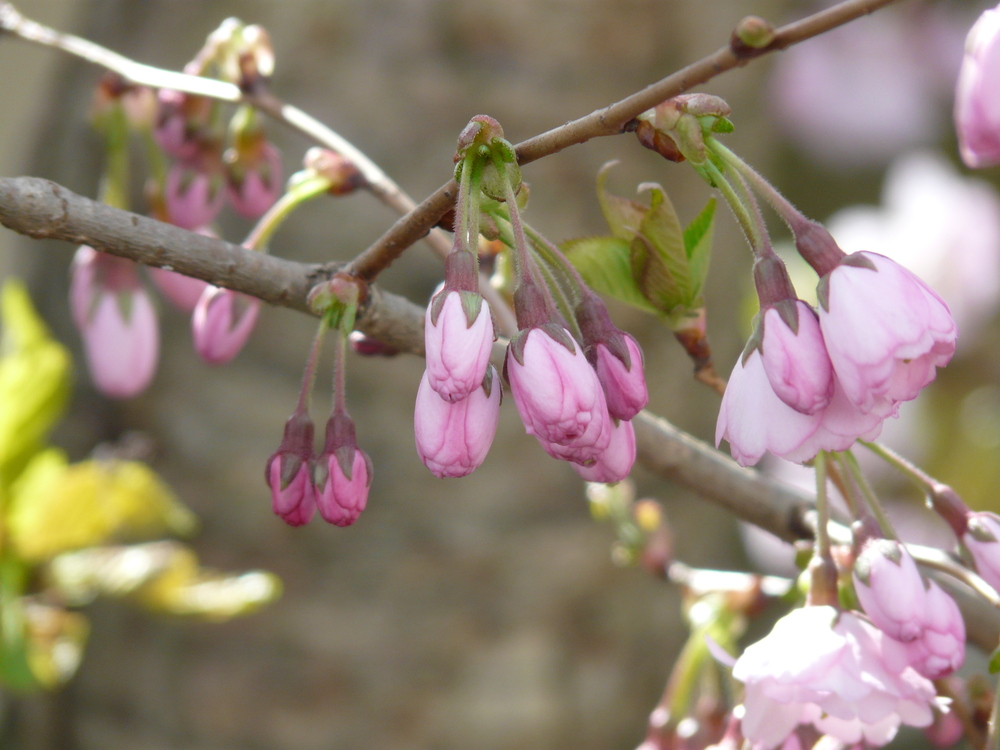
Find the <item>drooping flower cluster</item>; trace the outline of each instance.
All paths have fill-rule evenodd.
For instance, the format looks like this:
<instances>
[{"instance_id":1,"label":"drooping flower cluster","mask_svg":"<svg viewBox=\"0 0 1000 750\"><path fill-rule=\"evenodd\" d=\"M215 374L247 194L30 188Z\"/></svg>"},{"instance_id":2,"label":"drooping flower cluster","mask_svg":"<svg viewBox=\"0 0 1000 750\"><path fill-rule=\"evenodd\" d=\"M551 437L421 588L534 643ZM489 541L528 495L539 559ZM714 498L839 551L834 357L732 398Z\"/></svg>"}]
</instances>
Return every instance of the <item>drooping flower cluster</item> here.
<instances>
[{"instance_id":1,"label":"drooping flower cluster","mask_svg":"<svg viewBox=\"0 0 1000 750\"><path fill-rule=\"evenodd\" d=\"M822 226L813 223L797 237L799 249L821 275L818 291L820 306L816 311L797 298L781 261L775 256L759 258L754 270L762 306L757 331L734 369L721 406L715 442L727 439L739 464L755 464L766 451L795 462L806 462L821 450L843 451L859 438L871 440L879 434L883 419L896 414L901 403L913 399L935 376L937 367L947 364L955 350L957 328L945 303L920 279L892 260L868 251L845 256Z\"/></svg>"},{"instance_id":2,"label":"drooping flower cluster","mask_svg":"<svg viewBox=\"0 0 1000 750\"><path fill-rule=\"evenodd\" d=\"M505 202L517 275L514 304L520 331L512 337L504 364L504 373L525 428L552 457L571 462L575 470L589 481L613 483L627 476L635 459L635 434L630 421L645 405L648 400L638 344L612 324L603 303L576 276L576 308L571 312L579 338L575 338L557 309L528 249L515 197L520 182L509 144L503 140L499 125L490 118L476 117L459 139L460 189L456 218L456 247L448 259L445 285L433 298L427 312L425 326L427 369L418 392L415 421L418 454L436 476L465 476L484 460L498 422L499 388L489 357L495 335L487 304L478 294L474 248L478 246L479 207L478 180L487 196ZM555 247L545 248L572 275L572 268ZM482 152L476 146L491 154L486 165L477 161Z\"/></svg>"},{"instance_id":3,"label":"drooping flower cluster","mask_svg":"<svg viewBox=\"0 0 1000 750\"><path fill-rule=\"evenodd\" d=\"M273 512L293 527L308 524L317 508L326 522L343 527L352 525L366 508L373 472L370 457L358 447L355 426L346 409L344 368L347 337L353 322L359 296L358 287L353 283L336 277L324 287L317 287L318 296L323 295L326 308L307 364L298 405L286 424L283 439L277 451L269 458L265 468L265 481L271 489ZM334 367L334 409L326 424L324 448L317 456L314 450L314 425L308 413L308 401L318 361L321 341L328 327L335 327L337 344Z\"/></svg>"}]
</instances>

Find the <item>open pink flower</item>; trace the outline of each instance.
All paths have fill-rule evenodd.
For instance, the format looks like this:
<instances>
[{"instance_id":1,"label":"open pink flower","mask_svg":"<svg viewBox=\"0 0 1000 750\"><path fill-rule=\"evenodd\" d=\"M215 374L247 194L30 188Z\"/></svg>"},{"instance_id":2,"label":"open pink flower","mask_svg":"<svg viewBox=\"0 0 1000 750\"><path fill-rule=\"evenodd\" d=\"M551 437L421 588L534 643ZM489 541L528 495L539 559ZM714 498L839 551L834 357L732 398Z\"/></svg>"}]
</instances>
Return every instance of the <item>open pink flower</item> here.
<instances>
[{"instance_id":1,"label":"open pink flower","mask_svg":"<svg viewBox=\"0 0 1000 750\"><path fill-rule=\"evenodd\" d=\"M199 300L192 317L192 331L195 349L204 360L211 364L224 364L233 359L243 347L253 330L261 305L260 300L223 288L208 285Z\"/></svg>"},{"instance_id":2,"label":"open pink flower","mask_svg":"<svg viewBox=\"0 0 1000 750\"><path fill-rule=\"evenodd\" d=\"M833 372L815 311L803 301L797 299L794 304L797 315L797 331L792 330L777 308L771 307L766 309L761 320L763 334L760 347L764 371L776 395L790 407L805 414L814 414L828 405L833 393Z\"/></svg>"},{"instance_id":3,"label":"open pink flower","mask_svg":"<svg viewBox=\"0 0 1000 750\"><path fill-rule=\"evenodd\" d=\"M1000 164L1000 8L985 10L970 31L966 43L966 50L958 80L955 97L955 119L961 154L964 161L970 168L981 168Z\"/></svg>"},{"instance_id":4,"label":"open pink flower","mask_svg":"<svg viewBox=\"0 0 1000 750\"><path fill-rule=\"evenodd\" d=\"M131 261L101 253L88 246L80 246L74 258L71 274L70 297L73 319L83 338L88 365L94 384L102 393L113 398L130 398L142 392L152 381L157 367L159 344L157 315L147 292L141 283L135 264Z\"/></svg>"},{"instance_id":5,"label":"open pink flower","mask_svg":"<svg viewBox=\"0 0 1000 750\"><path fill-rule=\"evenodd\" d=\"M568 331L551 323L519 332L508 349L505 367L513 397L527 433L535 436L553 457L586 465L598 460L611 440L611 424L603 389L597 375Z\"/></svg>"},{"instance_id":6,"label":"open pink flower","mask_svg":"<svg viewBox=\"0 0 1000 750\"><path fill-rule=\"evenodd\" d=\"M834 370L848 399L864 413L873 413L883 417L896 414L899 403L915 398L921 389L935 378L937 367L947 364L955 350L957 328L946 304L920 279L890 259L874 253L862 252L848 256L821 281L819 318L822 331Z\"/></svg>"},{"instance_id":7,"label":"open pink flower","mask_svg":"<svg viewBox=\"0 0 1000 750\"><path fill-rule=\"evenodd\" d=\"M778 747L799 724L813 724L817 730L847 743L864 741L879 746L891 741L900 724L924 727L933 723L934 685L908 665L904 647L858 617L825 605L796 609L778 621L769 635L747 648L734 667L733 676L745 684L743 736L766 749Z\"/></svg>"},{"instance_id":8,"label":"open pink flower","mask_svg":"<svg viewBox=\"0 0 1000 750\"><path fill-rule=\"evenodd\" d=\"M629 354L630 363L627 368L624 362L612 353L604 343L597 344L595 368L605 393L609 414L619 420L630 420L644 408L648 402L648 394L644 374L642 351L634 339L625 333L623 337Z\"/></svg>"},{"instance_id":9,"label":"open pink flower","mask_svg":"<svg viewBox=\"0 0 1000 750\"><path fill-rule=\"evenodd\" d=\"M416 400L414 426L417 451L422 461L436 477L460 477L468 475L484 461L494 438L499 418L501 386L496 372L491 366L487 384L476 389L464 399L453 403L446 401L431 387L427 371L422 377Z\"/></svg>"},{"instance_id":10,"label":"open pink flower","mask_svg":"<svg viewBox=\"0 0 1000 750\"><path fill-rule=\"evenodd\" d=\"M732 455L741 466L756 464L766 452L797 463L811 460L820 450L837 451L847 450L859 437L870 441L878 436L883 419L876 415L864 414L848 401L835 378L832 400L823 410L811 415L802 413L789 406L776 395L766 374L759 350L755 349L744 359L740 358L732 371L720 408L716 432L716 446L725 438L729 443Z\"/></svg>"},{"instance_id":11,"label":"open pink flower","mask_svg":"<svg viewBox=\"0 0 1000 750\"><path fill-rule=\"evenodd\" d=\"M427 375L430 386L444 401L455 402L465 398L481 385L485 377L495 333L489 306L477 293L445 289L433 297L425 316L425 340ZM470 322L468 313L472 311L478 304L478 312Z\"/></svg>"},{"instance_id":12,"label":"open pink flower","mask_svg":"<svg viewBox=\"0 0 1000 750\"><path fill-rule=\"evenodd\" d=\"M630 473L636 458L636 445L634 428L631 421L620 420L612 430L609 445L592 466L585 466L575 463L571 464L576 473L588 482L607 483L614 483L624 480Z\"/></svg>"}]
</instances>

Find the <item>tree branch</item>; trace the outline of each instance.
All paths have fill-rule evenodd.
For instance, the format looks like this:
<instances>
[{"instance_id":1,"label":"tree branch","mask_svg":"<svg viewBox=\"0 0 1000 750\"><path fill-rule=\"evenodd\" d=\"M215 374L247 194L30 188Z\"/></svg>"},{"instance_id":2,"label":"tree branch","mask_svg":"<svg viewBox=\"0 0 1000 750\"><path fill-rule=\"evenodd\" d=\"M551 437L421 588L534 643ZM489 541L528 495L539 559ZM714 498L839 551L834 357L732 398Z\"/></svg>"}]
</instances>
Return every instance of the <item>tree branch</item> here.
<instances>
[{"instance_id":1,"label":"tree branch","mask_svg":"<svg viewBox=\"0 0 1000 750\"><path fill-rule=\"evenodd\" d=\"M34 177L0 178L0 223L24 235L88 245L148 265L164 267L289 308L311 313L305 299L313 285L329 276L330 269L269 256L90 200L50 181ZM707 444L684 433L663 419L643 412L634 422L640 461L654 473L679 483L733 512L739 518L754 523L788 541L812 536L804 520L811 498L753 470L745 469ZM371 287L372 293L357 318L357 329L403 351L422 355L424 310L399 296Z\"/></svg>"},{"instance_id":2,"label":"tree branch","mask_svg":"<svg viewBox=\"0 0 1000 750\"><path fill-rule=\"evenodd\" d=\"M832 7L777 29L770 44L760 49L749 48L737 42L730 44L618 102L519 143L516 147L519 163L523 165L597 137L622 134L631 120L658 104L762 55L785 48L830 30L887 5L896 0L847 0ZM400 220L348 265L347 271L364 280L371 281L409 247L429 232L452 205L457 191L456 183L451 179Z\"/></svg>"}]
</instances>

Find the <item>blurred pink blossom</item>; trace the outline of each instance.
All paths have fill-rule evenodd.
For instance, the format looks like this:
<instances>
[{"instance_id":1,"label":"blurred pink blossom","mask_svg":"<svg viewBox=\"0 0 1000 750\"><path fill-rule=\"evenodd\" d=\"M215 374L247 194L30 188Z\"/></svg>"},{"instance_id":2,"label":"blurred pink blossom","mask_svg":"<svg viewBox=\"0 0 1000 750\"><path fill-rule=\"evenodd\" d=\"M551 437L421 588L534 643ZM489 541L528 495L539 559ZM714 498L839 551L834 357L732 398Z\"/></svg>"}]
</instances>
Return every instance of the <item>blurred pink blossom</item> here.
<instances>
[{"instance_id":1,"label":"blurred pink blossom","mask_svg":"<svg viewBox=\"0 0 1000 750\"><path fill-rule=\"evenodd\" d=\"M115 398L130 398L142 392L154 378L158 360L159 338L157 315L147 292L141 283L136 265L131 261L101 253L88 246L81 246L75 255L71 271L70 300L73 319L83 338L88 366L95 386L106 395Z\"/></svg>"},{"instance_id":2,"label":"blurred pink blossom","mask_svg":"<svg viewBox=\"0 0 1000 750\"><path fill-rule=\"evenodd\" d=\"M201 295L192 317L192 332L195 350L208 364L223 364L232 360L245 344L252 331L259 313L261 303L258 299L220 287L208 286Z\"/></svg>"},{"instance_id":3,"label":"blurred pink blossom","mask_svg":"<svg viewBox=\"0 0 1000 750\"><path fill-rule=\"evenodd\" d=\"M984 11L970 31L966 41L965 54L960 71L955 94L955 120L961 155L966 165L972 168L981 168L1000 164L1000 8Z\"/></svg>"}]
</instances>

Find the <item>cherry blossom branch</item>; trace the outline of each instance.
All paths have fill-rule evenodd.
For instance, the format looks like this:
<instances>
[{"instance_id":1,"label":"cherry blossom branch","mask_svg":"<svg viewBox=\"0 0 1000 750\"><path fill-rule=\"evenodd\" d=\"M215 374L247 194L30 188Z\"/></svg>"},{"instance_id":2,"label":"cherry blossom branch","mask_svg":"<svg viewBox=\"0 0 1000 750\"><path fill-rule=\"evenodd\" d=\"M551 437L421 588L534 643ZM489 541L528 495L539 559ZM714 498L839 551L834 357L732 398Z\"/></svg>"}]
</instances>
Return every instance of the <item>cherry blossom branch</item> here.
<instances>
[{"instance_id":1,"label":"cherry blossom branch","mask_svg":"<svg viewBox=\"0 0 1000 750\"><path fill-rule=\"evenodd\" d=\"M886 6L896 0L846 0L839 4L777 29L770 43L760 48L752 48L739 41L736 32L728 45L618 102L521 142L515 147L519 164L523 165L594 138L620 134L628 130L632 120L645 111L664 101L765 54L784 49ZM457 190L454 180L450 180L397 222L348 266L349 272L364 280L372 280L410 246L430 231L453 204Z\"/></svg>"}]
</instances>

